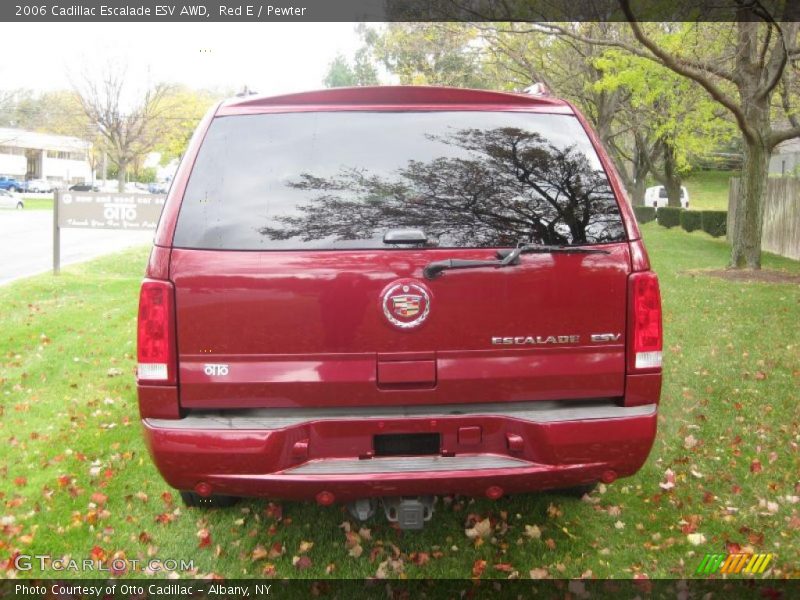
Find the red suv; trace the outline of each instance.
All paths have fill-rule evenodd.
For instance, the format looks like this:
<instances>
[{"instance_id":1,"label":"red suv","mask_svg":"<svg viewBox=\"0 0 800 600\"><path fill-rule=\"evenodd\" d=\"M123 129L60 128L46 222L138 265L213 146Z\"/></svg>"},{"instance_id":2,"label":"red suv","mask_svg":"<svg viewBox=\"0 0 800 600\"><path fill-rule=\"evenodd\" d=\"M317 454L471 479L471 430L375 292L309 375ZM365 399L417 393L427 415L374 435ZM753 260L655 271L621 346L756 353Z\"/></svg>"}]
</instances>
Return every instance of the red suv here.
<instances>
[{"instance_id":1,"label":"red suv","mask_svg":"<svg viewBox=\"0 0 800 600\"><path fill-rule=\"evenodd\" d=\"M369 518L381 504L388 518L406 528L419 528L431 516L435 494L500 495L551 489L580 488L634 474L644 463L654 440L661 381L662 330L659 288L616 171L587 122L569 102L540 95L429 87L341 88L275 97L243 97L221 103L200 123L169 192L141 291L138 328L138 395L144 431L156 466L189 505L223 505L242 495L348 503L356 518Z\"/></svg>"}]
</instances>

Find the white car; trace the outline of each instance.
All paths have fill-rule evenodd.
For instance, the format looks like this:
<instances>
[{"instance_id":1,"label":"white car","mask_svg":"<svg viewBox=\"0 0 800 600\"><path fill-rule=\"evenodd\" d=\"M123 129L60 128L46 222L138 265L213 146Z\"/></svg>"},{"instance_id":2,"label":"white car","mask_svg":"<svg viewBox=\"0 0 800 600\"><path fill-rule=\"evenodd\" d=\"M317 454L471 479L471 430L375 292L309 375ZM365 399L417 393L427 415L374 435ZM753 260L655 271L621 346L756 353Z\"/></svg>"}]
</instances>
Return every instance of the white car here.
<instances>
[{"instance_id":1,"label":"white car","mask_svg":"<svg viewBox=\"0 0 800 600\"><path fill-rule=\"evenodd\" d=\"M663 186L654 186L646 189L644 201L644 205L656 208L668 206L668 202L667 189ZM687 189L683 186L681 186L681 195L680 200L682 208L687 209L689 208L689 195Z\"/></svg>"},{"instance_id":2,"label":"white car","mask_svg":"<svg viewBox=\"0 0 800 600\"><path fill-rule=\"evenodd\" d=\"M28 192L43 193L48 193L53 192L54 188L53 184L47 180L41 179L34 179L26 182L26 187Z\"/></svg>"},{"instance_id":3,"label":"white car","mask_svg":"<svg viewBox=\"0 0 800 600\"><path fill-rule=\"evenodd\" d=\"M20 209L24 209L24 202L22 198L16 194L5 190L0 190L0 208Z\"/></svg>"}]
</instances>

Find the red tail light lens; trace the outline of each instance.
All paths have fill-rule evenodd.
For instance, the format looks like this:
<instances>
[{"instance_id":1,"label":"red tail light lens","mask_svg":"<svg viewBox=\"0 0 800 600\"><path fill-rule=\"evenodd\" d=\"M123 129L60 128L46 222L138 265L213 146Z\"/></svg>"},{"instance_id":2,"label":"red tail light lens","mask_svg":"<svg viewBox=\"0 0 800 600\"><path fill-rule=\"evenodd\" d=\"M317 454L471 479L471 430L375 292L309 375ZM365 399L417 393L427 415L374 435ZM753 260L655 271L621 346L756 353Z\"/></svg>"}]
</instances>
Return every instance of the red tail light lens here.
<instances>
[{"instance_id":1,"label":"red tail light lens","mask_svg":"<svg viewBox=\"0 0 800 600\"><path fill-rule=\"evenodd\" d=\"M141 382L151 382L165 384L176 384L176 363L174 323L174 291L171 282L146 279L141 286L138 319L137 360L137 379Z\"/></svg>"},{"instance_id":2,"label":"red tail light lens","mask_svg":"<svg viewBox=\"0 0 800 600\"><path fill-rule=\"evenodd\" d=\"M657 276L652 272L632 273L629 278L629 290L631 325L631 346L633 359L631 366L635 369L647 369L660 368L662 364L662 315L660 291Z\"/></svg>"}]
</instances>

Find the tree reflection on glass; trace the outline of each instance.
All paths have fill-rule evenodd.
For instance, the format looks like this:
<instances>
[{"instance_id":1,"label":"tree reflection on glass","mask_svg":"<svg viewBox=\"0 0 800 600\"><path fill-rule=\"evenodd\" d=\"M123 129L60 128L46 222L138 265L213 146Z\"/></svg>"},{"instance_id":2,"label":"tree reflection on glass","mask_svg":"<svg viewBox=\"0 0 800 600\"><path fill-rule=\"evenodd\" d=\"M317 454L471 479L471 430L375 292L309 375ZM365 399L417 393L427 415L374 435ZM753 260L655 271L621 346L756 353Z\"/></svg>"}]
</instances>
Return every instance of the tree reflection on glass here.
<instances>
[{"instance_id":1,"label":"tree reflection on glass","mask_svg":"<svg viewBox=\"0 0 800 600\"><path fill-rule=\"evenodd\" d=\"M410 160L392 176L378 176L364 169L343 167L335 176L321 177L306 171L287 186L313 194L309 201L298 205L298 214L278 216L273 223L260 229L261 234L276 240L377 240L389 228L411 227L423 229L432 244L447 247L487 247L515 245L519 243L564 244L600 243L624 239L618 208L605 173L574 145L560 148L545 140L540 134L511 127L490 129L461 129L444 136L427 135L428 140L446 144L454 149L452 156L442 156L426 162Z\"/></svg>"}]
</instances>

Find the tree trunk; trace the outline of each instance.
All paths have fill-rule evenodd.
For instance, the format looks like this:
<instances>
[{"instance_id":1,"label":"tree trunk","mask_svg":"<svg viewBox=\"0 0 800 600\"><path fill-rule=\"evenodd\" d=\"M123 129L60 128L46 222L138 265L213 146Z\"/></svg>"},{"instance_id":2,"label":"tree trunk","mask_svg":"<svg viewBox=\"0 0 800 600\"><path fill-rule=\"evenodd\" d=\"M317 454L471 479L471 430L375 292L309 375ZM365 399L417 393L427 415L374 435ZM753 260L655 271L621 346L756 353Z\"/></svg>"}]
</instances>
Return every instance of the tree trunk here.
<instances>
[{"instance_id":1,"label":"tree trunk","mask_svg":"<svg viewBox=\"0 0 800 600\"><path fill-rule=\"evenodd\" d=\"M634 150L633 171L632 202L634 206L643 206L646 192L646 180L649 169L649 161L647 155L648 150L645 146L644 140L636 135Z\"/></svg>"},{"instance_id":2,"label":"tree trunk","mask_svg":"<svg viewBox=\"0 0 800 600\"><path fill-rule=\"evenodd\" d=\"M667 192L668 200L667 206L681 208L681 188L682 180L677 170L673 146L668 142L664 142L663 147L664 179L664 185Z\"/></svg>"},{"instance_id":3,"label":"tree trunk","mask_svg":"<svg viewBox=\"0 0 800 600\"><path fill-rule=\"evenodd\" d=\"M120 161L118 167L117 179L118 185L118 192L125 192L125 182L127 167L127 162Z\"/></svg>"},{"instance_id":4,"label":"tree trunk","mask_svg":"<svg viewBox=\"0 0 800 600\"><path fill-rule=\"evenodd\" d=\"M730 267L741 268L761 269L761 243L763 219L763 198L765 193L768 173L769 150L761 140L749 141L745 139L740 190L735 206L729 206L729 210L734 210L734 230L731 237L731 256Z\"/></svg>"}]
</instances>

